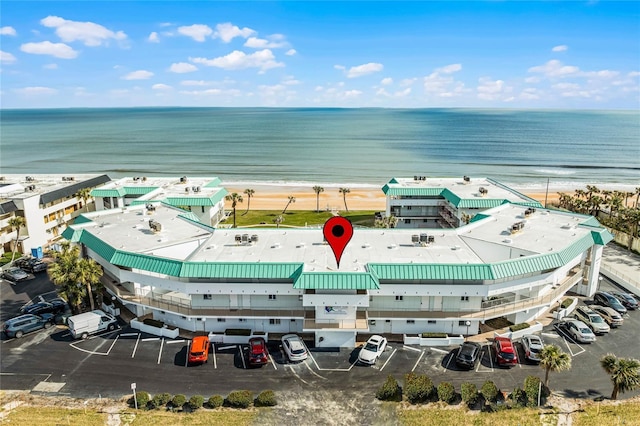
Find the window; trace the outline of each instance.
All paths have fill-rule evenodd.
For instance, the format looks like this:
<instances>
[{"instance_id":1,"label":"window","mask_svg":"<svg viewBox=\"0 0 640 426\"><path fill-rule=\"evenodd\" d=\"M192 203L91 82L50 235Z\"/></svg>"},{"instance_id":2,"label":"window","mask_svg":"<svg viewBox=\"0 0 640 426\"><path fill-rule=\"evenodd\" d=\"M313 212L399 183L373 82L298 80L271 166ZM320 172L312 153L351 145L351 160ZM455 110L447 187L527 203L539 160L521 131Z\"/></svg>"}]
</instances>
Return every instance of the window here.
<instances>
[{"instance_id":1,"label":"window","mask_svg":"<svg viewBox=\"0 0 640 426\"><path fill-rule=\"evenodd\" d=\"M217 322L222 322L220 323L226 322L226 319L224 318L217 318Z\"/></svg>"},{"instance_id":2,"label":"window","mask_svg":"<svg viewBox=\"0 0 640 426\"><path fill-rule=\"evenodd\" d=\"M428 320L427 323L430 324L436 324L436 320Z\"/></svg>"},{"instance_id":3,"label":"window","mask_svg":"<svg viewBox=\"0 0 640 426\"><path fill-rule=\"evenodd\" d=\"M430 221L427 219L423 219L423 223L427 223Z\"/></svg>"},{"instance_id":4,"label":"window","mask_svg":"<svg viewBox=\"0 0 640 426\"><path fill-rule=\"evenodd\" d=\"M391 321L392 320L387 320L389 319L385 320L385 323L390 323Z\"/></svg>"},{"instance_id":5,"label":"window","mask_svg":"<svg viewBox=\"0 0 640 426\"><path fill-rule=\"evenodd\" d=\"M407 210L412 210L412 206L408 205L410 206L407 206Z\"/></svg>"},{"instance_id":6,"label":"window","mask_svg":"<svg viewBox=\"0 0 640 426\"><path fill-rule=\"evenodd\" d=\"M241 318L240 317L239 322L246 322L247 320L248 319Z\"/></svg>"},{"instance_id":7,"label":"window","mask_svg":"<svg viewBox=\"0 0 640 426\"><path fill-rule=\"evenodd\" d=\"M270 325L279 325L281 324L281 320L279 319L270 319L269 322Z\"/></svg>"},{"instance_id":8,"label":"window","mask_svg":"<svg viewBox=\"0 0 640 426\"><path fill-rule=\"evenodd\" d=\"M274 294L269 294L268 297L269 300L276 300L276 295Z\"/></svg>"},{"instance_id":9,"label":"window","mask_svg":"<svg viewBox=\"0 0 640 426\"><path fill-rule=\"evenodd\" d=\"M205 208L203 205L201 208L201 212L204 213L205 213Z\"/></svg>"},{"instance_id":10,"label":"window","mask_svg":"<svg viewBox=\"0 0 640 426\"><path fill-rule=\"evenodd\" d=\"M407 320L406 323L409 324L415 324L415 320Z\"/></svg>"},{"instance_id":11,"label":"window","mask_svg":"<svg viewBox=\"0 0 640 426\"><path fill-rule=\"evenodd\" d=\"M406 224L410 224L411 223L411 219L404 219L404 223Z\"/></svg>"},{"instance_id":12,"label":"window","mask_svg":"<svg viewBox=\"0 0 640 426\"><path fill-rule=\"evenodd\" d=\"M469 301L469 297L467 296L461 296L460 300L463 301Z\"/></svg>"},{"instance_id":13,"label":"window","mask_svg":"<svg viewBox=\"0 0 640 426\"><path fill-rule=\"evenodd\" d=\"M403 296L401 295L396 295L395 298L396 301L403 301Z\"/></svg>"},{"instance_id":14,"label":"window","mask_svg":"<svg viewBox=\"0 0 640 426\"><path fill-rule=\"evenodd\" d=\"M461 321L458 322L458 325L461 326L466 326L466 321L461 320Z\"/></svg>"},{"instance_id":15,"label":"window","mask_svg":"<svg viewBox=\"0 0 640 426\"><path fill-rule=\"evenodd\" d=\"M204 294L203 297L204 300L212 300L212 295L210 294Z\"/></svg>"}]
</instances>

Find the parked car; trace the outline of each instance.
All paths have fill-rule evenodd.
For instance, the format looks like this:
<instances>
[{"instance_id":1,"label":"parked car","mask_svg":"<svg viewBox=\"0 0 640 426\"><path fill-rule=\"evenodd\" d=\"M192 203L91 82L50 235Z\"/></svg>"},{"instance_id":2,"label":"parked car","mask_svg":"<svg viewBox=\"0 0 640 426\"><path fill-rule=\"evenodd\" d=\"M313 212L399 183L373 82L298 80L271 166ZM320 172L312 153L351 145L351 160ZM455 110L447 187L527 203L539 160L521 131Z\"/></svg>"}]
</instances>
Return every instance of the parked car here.
<instances>
[{"instance_id":1,"label":"parked car","mask_svg":"<svg viewBox=\"0 0 640 426\"><path fill-rule=\"evenodd\" d=\"M306 347L303 341L300 337L295 334L287 334L282 336L281 340L284 351L290 361L300 361L304 360L308 358L308 352Z\"/></svg>"},{"instance_id":2,"label":"parked car","mask_svg":"<svg viewBox=\"0 0 640 426\"><path fill-rule=\"evenodd\" d=\"M527 334L522 337L521 341L525 354L525 358L530 361L535 362L540 362L540 353L544 346L544 344L540 336L535 335L531 334Z\"/></svg>"},{"instance_id":3,"label":"parked car","mask_svg":"<svg viewBox=\"0 0 640 426\"><path fill-rule=\"evenodd\" d=\"M627 313L627 310L617 298L607 292L599 291L594 294L593 298L596 304L610 307L614 309L619 313L623 314Z\"/></svg>"},{"instance_id":4,"label":"parked car","mask_svg":"<svg viewBox=\"0 0 640 426\"><path fill-rule=\"evenodd\" d=\"M26 271L33 273L41 272L46 270L48 265L41 260L33 257L24 257L19 259L14 262L14 265Z\"/></svg>"},{"instance_id":5,"label":"parked car","mask_svg":"<svg viewBox=\"0 0 640 426\"><path fill-rule=\"evenodd\" d=\"M455 360L457 366L462 368L473 369L476 365L479 360L479 356L481 348L481 345L475 342L464 342L460 347L457 352Z\"/></svg>"},{"instance_id":6,"label":"parked car","mask_svg":"<svg viewBox=\"0 0 640 426\"><path fill-rule=\"evenodd\" d=\"M23 314L30 314L39 315L44 313L57 314L63 313L67 310L67 305L65 301L61 299L54 299L49 302L45 301L31 304L23 307L19 310Z\"/></svg>"},{"instance_id":7,"label":"parked car","mask_svg":"<svg viewBox=\"0 0 640 426\"><path fill-rule=\"evenodd\" d=\"M638 302L631 294L622 292L615 292L613 291L609 293L618 299L623 306L629 310L634 310L638 309Z\"/></svg>"},{"instance_id":8,"label":"parked car","mask_svg":"<svg viewBox=\"0 0 640 426\"><path fill-rule=\"evenodd\" d=\"M561 321L560 326L561 330L574 340L581 343L590 343L595 341L596 337L589 327L581 321L574 319L570 318L566 318Z\"/></svg>"},{"instance_id":9,"label":"parked car","mask_svg":"<svg viewBox=\"0 0 640 426\"><path fill-rule=\"evenodd\" d=\"M43 329L50 328L53 324L53 314L34 315L29 314L23 315L7 320L2 328L6 336L10 338L20 338L25 334Z\"/></svg>"},{"instance_id":10,"label":"parked car","mask_svg":"<svg viewBox=\"0 0 640 426\"><path fill-rule=\"evenodd\" d=\"M369 338L364 346L360 351L358 356L358 360L360 363L372 365L375 363L386 348L387 344L387 339L382 336L378 335L374 335Z\"/></svg>"},{"instance_id":11,"label":"parked car","mask_svg":"<svg viewBox=\"0 0 640 426\"><path fill-rule=\"evenodd\" d=\"M579 306L575 312L575 318L583 322L592 329L592 330L596 335L609 333L610 327L604 319L597 313L587 306Z\"/></svg>"},{"instance_id":12,"label":"parked car","mask_svg":"<svg viewBox=\"0 0 640 426\"><path fill-rule=\"evenodd\" d=\"M590 308L598 314L603 317L603 318L611 328L616 328L623 324L623 319L621 315L614 309L607 306L591 305Z\"/></svg>"},{"instance_id":13,"label":"parked car","mask_svg":"<svg viewBox=\"0 0 640 426\"><path fill-rule=\"evenodd\" d=\"M269 363L269 356L265 339L261 337L254 337L249 340L249 355L248 360L250 365L255 366L260 366Z\"/></svg>"},{"instance_id":14,"label":"parked car","mask_svg":"<svg viewBox=\"0 0 640 426\"><path fill-rule=\"evenodd\" d=\"M494 339L493 346L495 351L496 357L496 363L498 366L507 367L509 368L516 365L518 363L517 358L517 354L515 348L511 339L505 337L501 337L499 336Z\"/></svg>"},{"instance_id":15,"label":"parked car","mask_svg":"<svg viewBox=\"0 0 640 426\"><path fill-rule=\"evenodd\" d=\"M189 350L187 364L206 363L208 359L208 354L210 346L210 342L208 336L195 336L192 340Z\"/></svg>"},{"instance_id":16,"label":"parked car","mask_svg":"<svg viewBox=\"0 0 640 426\"><path fill-rule=\"evenodd\" d=\"M2 278L10 281L14 283L22 281L28 278L28 274L20 268L16 267L11 267L7 269L2 273Z\"/></svg>"}]
</instances>

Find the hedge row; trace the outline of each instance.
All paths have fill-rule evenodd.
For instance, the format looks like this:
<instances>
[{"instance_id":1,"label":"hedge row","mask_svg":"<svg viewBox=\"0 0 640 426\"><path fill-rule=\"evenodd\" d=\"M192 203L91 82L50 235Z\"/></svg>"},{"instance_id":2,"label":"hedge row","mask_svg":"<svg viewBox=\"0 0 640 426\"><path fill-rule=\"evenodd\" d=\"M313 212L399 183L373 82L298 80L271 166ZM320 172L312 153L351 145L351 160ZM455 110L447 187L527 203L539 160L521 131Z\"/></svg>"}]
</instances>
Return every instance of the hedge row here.
<instances>
[{"instance_id":1,"label":"hedge row","mask_svg":"<svg viewBox=\"0 0 640 426\"><path fill-rule=\"evenodd\" d=\"M139 391L135 395L135 400L132 396L128 402L134 408L137 399L138 409L153 409L166 408L175 411L183 410L186 405L193 411L205 406L205 398L200 395L194 395L187 400L186 396L182 394L173 395L166 393L159 393L150 398L149 392ZM262 392L254 399L252 391L245 390L231 392L226 399L220 395L214 395L206 400L206 407L213 409L224 406L235 408L247 408L254 404L257 407L277 406L277 401L275 394L272 390L267 390Z\"/></svg>"},{"instance_id":2,"label":"hedge row","mask_svg":"<svg viewBox=\"0 0 640 426\"><path fill-rule=\"evenodd\" d=\"M397 380L389 375L384 384L376 391L376 399L390 401L401 401L404 396L409 403L414 404L433 402L438 400L451 404L458 400L458 396L453 385L448 382L441 382L436 388L429 377L413 373L405 374L404 387L400 387ZM503 394L493 381L486 380L479 390L475 384L466 382L461 384L460 398L464 404L470 407L475 406L481 397L484 399L486 408L492 410L500 408L496 405L504 400ZM534 407L538 405L538 393L542 388L541 404L549 394L548 388L540 385L540 379L535 376L526 376L523 389L517 388L508 396L507 407L520 407L527 406Z\"/></svg>"},{"instance_id":3,"label":"hedge row","mask_svg":"<svg viewBox=\"0 0 640 426\"><path fill-rule=\"evenodd\" d=\"M518 323L520 324L516 324L509 327L510 332L514 332L524 329L531 327L529 323Z\"/></svg>"},{"instance_id":4,"label":"hedge row","mask_svg":"<svg viewBox=\"0 0 640 426\"><path fill-rule=\"evenodd\" d=\"M572 298L566 298L561 304L561 308L564 309L568 308L574 301L574 299Z\"/></svg>"}]
</instances>

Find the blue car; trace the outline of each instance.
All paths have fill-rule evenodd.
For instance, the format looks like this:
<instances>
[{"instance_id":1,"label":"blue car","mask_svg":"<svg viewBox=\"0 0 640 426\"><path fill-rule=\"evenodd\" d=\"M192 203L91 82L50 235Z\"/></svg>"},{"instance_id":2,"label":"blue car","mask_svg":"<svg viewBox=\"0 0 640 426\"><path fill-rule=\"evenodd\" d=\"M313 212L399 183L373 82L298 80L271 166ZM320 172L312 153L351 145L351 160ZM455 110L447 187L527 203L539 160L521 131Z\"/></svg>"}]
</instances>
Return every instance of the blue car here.
<instances>
[{"instance_id":1,"label":"blue car","mask_svg":"<svg viewBox=\"0 0 640 426\"><path fill-rule=\"evenodd\" d=\"M22 315L11 319L5 322L3 330L7 337L12 338L20 338L25 334L43 329L49 329L54 323L54 316L50 314L34 315L28 314L26 315Z\"/></svg>"}]
</instances>

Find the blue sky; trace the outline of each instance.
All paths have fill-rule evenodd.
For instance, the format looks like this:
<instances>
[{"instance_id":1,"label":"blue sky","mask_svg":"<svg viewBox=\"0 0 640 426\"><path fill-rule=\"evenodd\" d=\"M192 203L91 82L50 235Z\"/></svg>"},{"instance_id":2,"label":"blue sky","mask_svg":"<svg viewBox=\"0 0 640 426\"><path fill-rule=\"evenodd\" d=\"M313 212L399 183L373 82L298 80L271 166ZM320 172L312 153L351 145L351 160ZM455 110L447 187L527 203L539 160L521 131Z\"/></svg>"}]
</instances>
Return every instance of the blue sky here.
<instances>
[{"instance_id":1,"label":"blue sky","mask_svg":"<svg viewBox=\"0 0 640 426\"><path fill-rule=\"evenodd\" d=\"M1 108L151 106L387 107L561 108L636 109L640 106L640 1L581 1L358 2L179 2L175 1L43 2L3 0L0 21Z\"/></svg>"}]
</instances>

